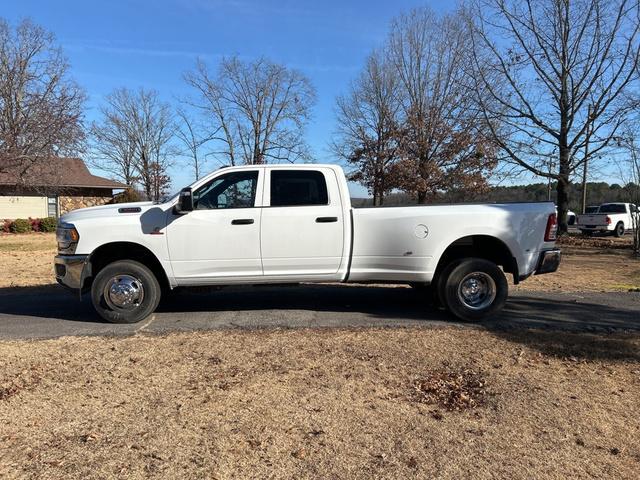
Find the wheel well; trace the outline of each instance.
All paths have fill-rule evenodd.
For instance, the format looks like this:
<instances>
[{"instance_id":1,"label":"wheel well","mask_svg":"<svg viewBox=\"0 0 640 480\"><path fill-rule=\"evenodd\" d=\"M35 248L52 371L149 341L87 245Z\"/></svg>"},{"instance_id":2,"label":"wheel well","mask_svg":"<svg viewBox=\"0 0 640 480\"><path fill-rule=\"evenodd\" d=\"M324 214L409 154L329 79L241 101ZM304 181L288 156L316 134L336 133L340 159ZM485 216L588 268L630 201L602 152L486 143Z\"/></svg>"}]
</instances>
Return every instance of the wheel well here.
<instances>
[{"instance_id":1,"label":"wheel well","mask_svg":"<svg viewBox=\"0 0 640 480\"><path fill-rule=\"evenodd\" d=\"M169 288L169 282L165 271L156 256L147 248L139 244L128 242L115 242L102 245L91 253L89 261L91 265L91 277L87 278L84 288L90 287L93 280L100 270L112 262L119 260L134 260L148 267L156 277L162 288Z\"/></svg>"},{"instance_id":2,"label":"wheel well","mask_svg":"<svg viewBox=\"0 0 640 480\"><path fill-rule=\"evenodd\" d=\"M460 258L473 257L482 258L490 261L502 267L505 272L513 274L514 283L518 283L519 279L517 263L511 252L505 243L494 237L487 235L473 235L460 238L449 245L442 255L438 263L434 276L437 276L450 262Z\"/></svg>"}]
</instances>

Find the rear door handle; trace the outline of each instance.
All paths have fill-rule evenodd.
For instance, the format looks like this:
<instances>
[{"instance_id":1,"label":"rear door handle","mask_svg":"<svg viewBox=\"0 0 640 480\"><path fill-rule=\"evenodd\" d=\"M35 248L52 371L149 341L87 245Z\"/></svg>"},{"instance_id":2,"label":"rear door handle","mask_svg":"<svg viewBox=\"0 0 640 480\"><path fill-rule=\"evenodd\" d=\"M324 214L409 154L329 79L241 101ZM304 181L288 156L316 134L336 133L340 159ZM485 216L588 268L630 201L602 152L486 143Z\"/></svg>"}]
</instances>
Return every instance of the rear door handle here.
<instances>
[{"instance_id":1,"label":"rear door handle","mask_svg":"<svg viewBox=\"0 0 640 480\"><path fill-rule=\"evenodd\" d=\"M337 222L339 218L335 217L317 217L316 219L316 223L330 223Z\"/></svg>"},{"instance_id":2,"label":"rear door handle","mask_svg":"<svg viewBox=\"0 0 640 480\"><path fill-rule=\"evenodd\" d=\"M247 225L252 224L254 223L254 219L235 219L231 221L232 226L233 225Z\"/></svg>"}]
</instances>

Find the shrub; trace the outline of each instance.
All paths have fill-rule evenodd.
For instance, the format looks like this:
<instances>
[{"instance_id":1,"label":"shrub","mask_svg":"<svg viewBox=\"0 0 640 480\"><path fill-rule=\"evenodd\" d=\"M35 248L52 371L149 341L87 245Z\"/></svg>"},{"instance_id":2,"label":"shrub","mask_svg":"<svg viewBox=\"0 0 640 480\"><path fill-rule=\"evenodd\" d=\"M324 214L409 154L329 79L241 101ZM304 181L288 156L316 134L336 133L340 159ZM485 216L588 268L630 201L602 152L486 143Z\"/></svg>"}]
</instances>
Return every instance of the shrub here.
<instances>
[{"instance_id":1,"label":"shrub","mask_svg":"<svg viewBox=\"0 0 640 480\"><path fill-rule=\"evenodd\" d=\"M41 231L40 225L41 221L39 218L32 219L34 218L29 217L29 223L30 221L32 231L37 232Z\"/></svg>"},{"instance_id":2,"label":"shrub","mask_svg":"<svg viewBox=\"0 0 640 480\"><path fill-rule=\"evenodd\" d=\"M57 224L57 219L53 217L46 217L48 218L44 218L40 219L40 224L39 224L41 233L42 232L53 232L56 230Z\"/></svg>"},{"instance_id":3,"label":"shrub","mask_svg":"<svg viewBox=\"0 0 640 480\"><path fill-rule=\"evenodd\" d=\"M10 231L13 233L26 233L32 231L31 221L27 219L15 219L10 226Z\"/></svg>"},{"instance_id":4,"label":"shrub","mask_svg":"<svg viewBox=\"0 0 640 480\"><path fill-rule=\"evenodd\" d=\"M10 228L11 224L13 223L12 220L6 219L2 221L2 222L0 225L0 230L5 233L9 233L11 231Z\"/></svg>"},{"instance_id":5,"label":"shrub","mask_svg":"<svg viewBox=\"0 0 640 480\"><path fill-rule=\"evenodd\" d=\"M122 203L138 202L142 201L142 197L139 192L132 188L129 188L114 196L112 200L109 203L115 204Z\"/></svg>"}]
</instances>

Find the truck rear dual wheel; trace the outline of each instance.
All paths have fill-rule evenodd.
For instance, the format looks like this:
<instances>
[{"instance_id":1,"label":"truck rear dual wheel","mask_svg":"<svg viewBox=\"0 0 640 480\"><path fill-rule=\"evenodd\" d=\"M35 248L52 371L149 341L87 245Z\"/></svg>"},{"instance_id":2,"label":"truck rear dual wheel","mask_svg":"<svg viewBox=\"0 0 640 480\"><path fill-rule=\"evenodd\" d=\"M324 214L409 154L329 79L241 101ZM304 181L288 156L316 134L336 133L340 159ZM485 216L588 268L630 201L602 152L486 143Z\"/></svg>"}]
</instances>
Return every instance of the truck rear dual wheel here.
<instances>
[{"instance_id":1,"label":"truck rear dual wheel","mask_svg":"<svg viewBox=\"0 0 640 480\"><path fill-rule=\"evenodd\" d=\"M112 263L103 268L96 276L92 285L91 292L92 303L97 313L108 322L129 324L138 322L149 316L157 308L161 295L161 290L158 280L148 267L138 262L130 260L121 260Z\"/></svg>"},{"instance_id":2,"label":"truck rear dual wheel","mask_svg":"<svg viewBox=\"0 0 640 480\"><path fill-rule=\"evenodd\" d=\"M452 262L442 271L438 280L438 296L442 304L456 317L464 321L473 322L479 321L499 313L505 305L508 293L508 285L504 273L495 263L479 258L467 258Z\"/></svg>"},{"instance_id":3,"label":"truck rear dual wheel","mask_svg":"<svg viewBox=\"0 0 640 480\"><path fill-rule=\"evenodd\" d=\"M613 235L618 238L623 236L625 232L625 227L623 223L621 222L619 222L616 226L613 232Z\"/></svg>"}]
</instances>

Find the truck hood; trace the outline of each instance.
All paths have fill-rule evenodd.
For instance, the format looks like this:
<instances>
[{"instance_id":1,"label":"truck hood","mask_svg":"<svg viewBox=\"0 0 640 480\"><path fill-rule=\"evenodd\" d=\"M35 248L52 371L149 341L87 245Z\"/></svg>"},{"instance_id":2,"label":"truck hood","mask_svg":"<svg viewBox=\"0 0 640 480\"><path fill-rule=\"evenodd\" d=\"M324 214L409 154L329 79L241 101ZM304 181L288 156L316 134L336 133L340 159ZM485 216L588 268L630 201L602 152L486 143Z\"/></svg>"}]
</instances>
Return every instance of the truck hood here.
<instances>
[{"instance_id":1,"label":"truck hood","mask_svg":"<svg viewBox=\"0 0 640 480\"><path fill-rule=\"evenodd\" d=\"M60 217L60 222L73 223L85 219L105 218L112 217L133 216L131 215L139 216L153 207L162 206L150 201L144 202L121 203L78 209L65 214ZM125 212L121 213L120 209L129 209L127 208L140 209L139 211Z\"/></svg>"}]
</instances>

